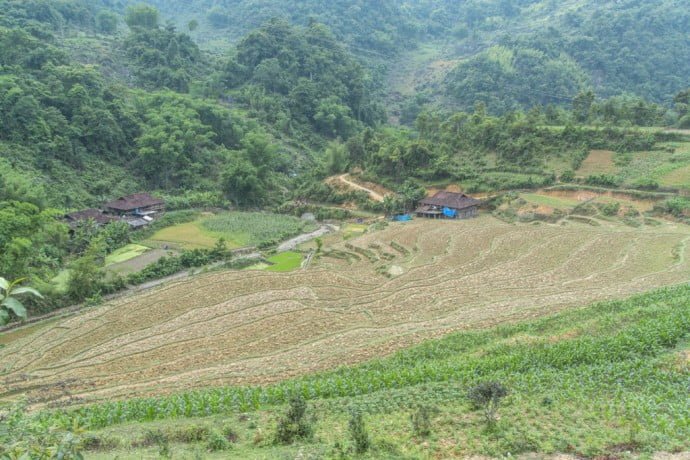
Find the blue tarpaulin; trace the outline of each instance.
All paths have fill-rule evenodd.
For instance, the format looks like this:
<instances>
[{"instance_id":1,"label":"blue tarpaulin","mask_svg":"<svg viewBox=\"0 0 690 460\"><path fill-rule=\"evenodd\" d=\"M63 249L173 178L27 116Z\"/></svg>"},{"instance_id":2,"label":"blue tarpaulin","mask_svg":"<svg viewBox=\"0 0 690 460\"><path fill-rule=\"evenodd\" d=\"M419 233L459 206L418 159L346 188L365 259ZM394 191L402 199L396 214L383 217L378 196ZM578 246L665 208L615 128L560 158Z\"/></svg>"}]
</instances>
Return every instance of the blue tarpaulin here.
<instances>
[{"instance_id":1,"label":"blue tarpaulin","mask_svg":"<svg viewBox=\"0 0 690 460\"><path fill-rule=\"evenodd\" d=\"M401 215L395 215L393 218L394 221L403 222L411 221L412 220L412 216L409 214L403 214Z\"/></svg>"},{"instance_id":2,"label":"blue tarpaulin","mask_svg":"<svg viewBox=\"0 0 690 460\"><path fill-rule=\"evenodd\" d=\"M446 207L445 208L444 206L443 211L444 216L451 218L455 218L457 215L457 211L453 209Z\"/></svg>"}]
</instances>

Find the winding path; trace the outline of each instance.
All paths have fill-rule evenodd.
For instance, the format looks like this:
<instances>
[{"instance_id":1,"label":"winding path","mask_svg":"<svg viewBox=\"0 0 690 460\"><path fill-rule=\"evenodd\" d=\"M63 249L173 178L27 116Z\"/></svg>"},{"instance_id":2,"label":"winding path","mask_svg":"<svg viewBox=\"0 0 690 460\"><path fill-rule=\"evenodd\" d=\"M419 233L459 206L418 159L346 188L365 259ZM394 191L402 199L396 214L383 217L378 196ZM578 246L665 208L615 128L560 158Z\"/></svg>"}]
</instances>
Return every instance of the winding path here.
<instances>
[{"instance_id":1,"label":"winding path","mask_svg":"<svg viewBox=\"0 0 690 460\"><path fill-rule=\"evenodd\" d=\"M285 252L295 250L299 245L307 242L314 239L318 238L327 234L339 230L336 226L329 224L325 224L318 229L312 232L303 234L289 240L285 242L278 246L277 251L280 252Z\"/></svg>"},{"instance_id":2,"label":"winding path","mask_svg":"<svg viewBox=\"0 0 690 460\"><path fill-rule=\"evenodd\" d=\"M379 202L384 202L384 196L377 192L371 189L365 187L359 184L348 179L349 174L344 174L337 177L338 181L339 181L345 184L349 187L362 191L367 192L372 200Z\"/></svg>"}]
</instances>

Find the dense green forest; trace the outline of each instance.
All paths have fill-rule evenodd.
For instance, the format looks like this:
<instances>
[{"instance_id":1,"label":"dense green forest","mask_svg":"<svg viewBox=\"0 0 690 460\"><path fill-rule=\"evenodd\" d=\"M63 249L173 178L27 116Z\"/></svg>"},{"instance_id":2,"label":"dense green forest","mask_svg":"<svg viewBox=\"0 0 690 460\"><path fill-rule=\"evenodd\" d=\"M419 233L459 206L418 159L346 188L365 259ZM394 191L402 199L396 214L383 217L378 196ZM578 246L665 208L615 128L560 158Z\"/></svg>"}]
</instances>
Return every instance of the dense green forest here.
<instances>
[{"instance_id":1,"label":"dense green forest","mask_svg":"<svg viewBox=\"0 0 690 460\"><path fill-rule=\"evenodd\" d=\"M478 100L485 102L492 110L502 111L530 105L567 102L583 89L592 87L602 98L624 94L633 94L649 100L668 102L674 94L687 85L690 42L686 32L690 14L681 1L648 2L629 1L612 3L582 2L586 4L564 8L547 27L539 27L530 33L500 36L494 45L458 65L447 77L448 94L455 100L466 106Z\"/></svg>"},{"instance_id":2,"label":"dense green forest","mask_svg":"<svg viewBox=\"0 0 690 460\"><path fill-rule=\"evenodd\" d=\"M549 103L568 104L581 89L592 89L601 97L631 94L656 102L669 103L674 95L688 85L690 42L687 29L690 14L683 0L600 2L581 0L564 2L501 0L416 0L403 3L394 1L339 1L323 3L311 0L289 1L226 1L172 2L159 0L154 3L181 27L190 19L201 25L194 35L210 49L217 49L221 43L234 43L249 31L276 17L283 17L297 24L323 23L377 74L396 73L403 65L391 57L414 59L414 49L427 42L432 42L445 49L438 58L458 63L439 87L430 89L430 95L442 100L442 104L469 110L478 100L484 102L492 113Z\"/></svg>"}]
</instances>

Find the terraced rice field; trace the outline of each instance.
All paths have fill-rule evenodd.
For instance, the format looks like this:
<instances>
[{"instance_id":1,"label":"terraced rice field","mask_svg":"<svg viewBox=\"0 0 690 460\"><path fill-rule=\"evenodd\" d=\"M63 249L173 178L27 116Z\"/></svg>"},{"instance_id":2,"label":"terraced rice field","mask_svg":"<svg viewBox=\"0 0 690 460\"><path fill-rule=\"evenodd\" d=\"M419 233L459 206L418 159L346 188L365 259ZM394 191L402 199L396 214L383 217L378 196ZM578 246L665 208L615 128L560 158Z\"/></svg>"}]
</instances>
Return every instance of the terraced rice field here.
<instances>
[{"instance_id":1,"label":"terraced rice field","mask_svg":"<svg viewBox=\"0 0 690 460\"><path fill-rule=\"evenodd\" d=\"M11 399L25 393L35 405L60 401L67 403L164 393L199 387L243 383L267 383L293 376L362 361L448 332L538 316L558 310L585 305L595 300L622 297L659 286L690 281L690 228L671 224L635 229L621 226L555 225L513 225L486 216L469 221L455 222L417 220L410 223L398 224L324 248L324 255L308 269L283 274L264 271L214 272L113 301L106 305L60 321L45 330L15 339L0 350L0 376L3 382L0 399Z\"/></svg>"}]
</instances>

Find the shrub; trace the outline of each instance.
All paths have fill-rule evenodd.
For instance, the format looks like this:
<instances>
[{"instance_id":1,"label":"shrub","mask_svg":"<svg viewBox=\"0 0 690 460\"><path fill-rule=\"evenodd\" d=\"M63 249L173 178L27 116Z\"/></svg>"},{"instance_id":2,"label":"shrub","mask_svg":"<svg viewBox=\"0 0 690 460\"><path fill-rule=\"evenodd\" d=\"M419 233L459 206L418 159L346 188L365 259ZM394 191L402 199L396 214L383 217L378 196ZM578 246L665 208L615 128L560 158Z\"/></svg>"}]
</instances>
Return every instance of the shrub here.
<instances>
[{"instance_id":1,"label":"shrub","mask_svg":"<svg viewBox=\"0 0 690 460\"><path fill-rule=\"evenodd\" d=\"M158 446L159 456L163 458L172 458L172 453L170 447L170 440L166 434L159 430L147 430L144 435L144 445Z\"/></svg>"},{"instance_id":2,"label":"shrub","mask_svg":"<svg viewBox=\"0 0 690 460\"><path fill-rule=\"evenodd\" d=\"M663 212L671 214L677 217L683 217L686 213L690 212L690 199L683 197L676 197L665 200L661 205L656 205L655 208L659 209Z\"/></svg>"},{"instance_id":3,"label":"shrub","mask_svg":"<svg viewBox=\"0 0 690 460\"><path fill-rule=\"evenodd\" d=\"M655 190L659 188L659 183L653 179L647 178L639 179L632 184L634 188L645 190Z\"/></svg>"},{"instance_id":4,"label":"shrub","mask_svg":"<svg viewBox=\"0 0 690 460\"><path fill-rule=\"evenodd\" d=\"M280 444L290 444L297 440L308 440L312 438L314 420L308 417L306 400L300 395L296 394L291 397L288 409L285 415L279 420L276 433L276 442Z\"/></svg>"},{"instance_id":5,"label":"shrub","mask_svg":"<svg viewBox=\"0 0 690 460\"><path fill-rule=\"evenodd\" d=\"M415 412L411 414L412 431L415 436L422 437L426 437L430 435L432 430L431 420L434 410L427 406L420 406Z\"/></svg>"},{"instance_id":6,"label":"shrub","mask_svg":"<svg viewBox=\"0 0 690 460\"><path fill-rule=\"evenodd\" d=\"M227 441L228 441L232 443L236 442L238 438L238 434L237 433L231 425L227 424L223 426L222 431L223 435Z\"/></svg>"},{"instance_id":7,"label":"shrub","mask_svg":"<svg viewBox=\"0 0 690 460\"><path fill-rule=\"evenodd\" d=\"M620 183L620 179L616 176L608 174L598 174L594 175L590 175L585 179L585 183L589 185L593 185L607 187L617 187Z\"/></svg>"},{"instance_id":8,"label":"shrub","mask_svg":"<svg viewBox=\"0 0 690 460\"><path fill-rule=\"evenodd\" d=\"M190 425L181 428L175 431L172 436L175 441L183 443L188 444L199 442L206 440L210 435L210 431L207 426L199 425Z\"/></svg>"},{"instance_id":9,"label":"shrub","mask_svg":"<svg viewBox=\"0 0 690 460\"><path fill-rule=\"evenodd\" d=\"M690 114L684 116L679 120L678 124L678 128L685 129L690 129Z\"/></svg>"},{"instance_id":10,"label":"shrub","mask_svg":"<svg viewBox=\"0 0 690 460\"><path fill-rule=\"evenodd\" d=\"M357 454L362 454L368 451L371 446L371 442L369 434L364 421L362 413L358 410L352 410L351 413L348 428L351 438L354 444L354 449Z\"/></svg>"},{"instance_id":11,"label":"shrub","mask_svg":"<svg viewBox=\"0 0 690 460\"><path fill-rule=\"evenodd\" d=\"M560 176L559 180L562 182L573 182L575 179L575 175L574 171L570 170L568 170L563 172Z\"/></svg>"},{"instance_id":12,"label":"shrub","mask_svg":"<svg viewBox=\"0 0 690 460\"><path fill-rule=\"evenodd\" d=\"M475 409L482 409L487 424L491 425L495 423L498 409L501 401L508 393L507 388L499 382L493 381L481 383L471 388L468 393L468 397Z\"/></svg>"},{"instance_id":13,"label":"shrub","mask_svg":"<svg viewBox=\"0 0 690 460\"><path fill-rule=\"evenodd\" d=\"M208 439L206 445L207 449L212 452L223 451L228 449L231 447L230 443L223 433L216 430L212 430L208 436Z\"/></svg>"},{"instance_id":14,"label":"shrub","mask_svg":"<svg viewBox=\"0 0 690 460\"><path fill-rule=\"evenodd\" d=\"M616 202L611 202L613 203L607 203L598 205L599 208L602 213L606 216L615 216L619 213L620 209L620 203Z\"/></svg>"}]
</instances>

